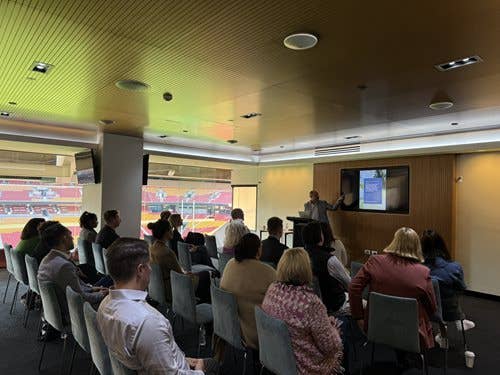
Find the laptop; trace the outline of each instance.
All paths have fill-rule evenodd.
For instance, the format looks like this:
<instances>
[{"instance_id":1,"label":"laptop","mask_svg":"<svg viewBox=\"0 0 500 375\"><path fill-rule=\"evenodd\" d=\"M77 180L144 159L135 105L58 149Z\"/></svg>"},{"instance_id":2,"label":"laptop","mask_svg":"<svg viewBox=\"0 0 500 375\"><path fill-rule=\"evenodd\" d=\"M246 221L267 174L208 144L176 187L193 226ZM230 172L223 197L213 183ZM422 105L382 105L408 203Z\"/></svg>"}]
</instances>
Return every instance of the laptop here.
<instances>
[{"instance_id":1,"label":"laptop","mask_svg":"<svg viewBox=\"0 0 500 375\"><path fill-rule=\"evenodd\" d=\"M299 216L299 217L304 218L310 218L310 216L311 216L309 211L300 211L298 212Z\"/></svg>"}]
</instances>

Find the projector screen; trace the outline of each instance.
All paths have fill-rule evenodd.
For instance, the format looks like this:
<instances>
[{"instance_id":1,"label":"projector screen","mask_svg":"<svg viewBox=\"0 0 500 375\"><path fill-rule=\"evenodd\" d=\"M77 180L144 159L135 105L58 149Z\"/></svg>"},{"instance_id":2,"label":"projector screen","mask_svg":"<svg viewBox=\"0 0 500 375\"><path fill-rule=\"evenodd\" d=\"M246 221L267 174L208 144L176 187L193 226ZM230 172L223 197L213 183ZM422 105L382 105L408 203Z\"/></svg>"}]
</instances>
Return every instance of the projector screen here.
<instances>
[{"instance_id":1,"label":"projector screen","mask_svg":"<svg viewBox=\"0 0 500 375\"><path fill-rule=\"evenodd\" d=\"M409 213L409 169L406 165L405 166L391 167L348 169L341 169L341 191L345 197L341 207L344 210L381 212L392 213Z\"/></svg>"}]
</instances>

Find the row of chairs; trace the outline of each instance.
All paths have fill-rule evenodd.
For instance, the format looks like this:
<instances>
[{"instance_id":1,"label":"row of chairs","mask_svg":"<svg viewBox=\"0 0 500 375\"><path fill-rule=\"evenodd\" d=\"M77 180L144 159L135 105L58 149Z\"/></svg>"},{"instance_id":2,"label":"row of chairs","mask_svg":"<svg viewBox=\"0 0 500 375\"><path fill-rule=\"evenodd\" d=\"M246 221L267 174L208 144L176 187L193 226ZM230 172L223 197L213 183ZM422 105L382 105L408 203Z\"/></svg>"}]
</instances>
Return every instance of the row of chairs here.
<instances>
[{"instance_id":1,"label":"row of chairs","mask_svg":"<svg viewBox=\"0 0 500 375\"><path fill-rule=\"evenodd\" d=\"M100 244L90 242L79 238L78 243L78 255L80 264L89 264L95 267L97 271L103 274L108 274L107 264L106 260L106 256L107 250L103 248Z\"/></svg>"}]
</instances>

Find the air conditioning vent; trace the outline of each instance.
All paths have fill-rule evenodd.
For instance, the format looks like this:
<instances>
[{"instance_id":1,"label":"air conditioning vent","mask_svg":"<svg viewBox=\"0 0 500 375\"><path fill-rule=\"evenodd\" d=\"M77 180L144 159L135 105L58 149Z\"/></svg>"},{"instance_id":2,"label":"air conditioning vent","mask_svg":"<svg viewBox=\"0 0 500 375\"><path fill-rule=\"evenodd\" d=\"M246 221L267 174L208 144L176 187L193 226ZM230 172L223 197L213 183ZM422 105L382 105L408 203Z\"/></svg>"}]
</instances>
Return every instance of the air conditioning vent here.
<instances>
[{"instance_id":1,"label":"air conditioning vent","mask_svg":"<svg viewBox=\"0 0 500 375\"><path fill-rule=\"evenodd\" d=\"M343 154L356 153L360 152L360 145L358 142L357 144L353 144L327 147L315 148L314 152L314 156L323 156L336 155Z\"/></svg>"},{"instance_id":2,"label":"air conditioning vent","mask_svg":"<svg viewBox=\"0 0 500 375\"><path fill-rule=\"evenodd\" d=\"M483 61L481 57L477 55L473 55L475 56L471 56L439 64L435 65L436 69L443 72L459 68L473 64Z\"/></svg>"}]
</instances>

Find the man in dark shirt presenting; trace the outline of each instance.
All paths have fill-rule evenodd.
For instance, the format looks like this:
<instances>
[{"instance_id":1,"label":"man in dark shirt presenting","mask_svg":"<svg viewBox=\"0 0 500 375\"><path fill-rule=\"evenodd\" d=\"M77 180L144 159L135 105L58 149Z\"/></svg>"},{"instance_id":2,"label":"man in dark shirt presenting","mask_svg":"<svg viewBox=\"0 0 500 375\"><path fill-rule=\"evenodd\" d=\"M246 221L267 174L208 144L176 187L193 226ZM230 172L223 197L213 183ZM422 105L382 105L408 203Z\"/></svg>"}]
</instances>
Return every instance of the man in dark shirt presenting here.
<instances>
[{"instance_id":1,"label":"man in dark shirt presenting","mask_svg":"<svg viewBox=\"0 0 500 375\"><path fill-rule=\"evenodd\" d=\"M109 210L104 213L103 218L104 216L105 225L101 229L97 235L96 239L96 243L100 244L102 247L107 249L115 240L119 238L119 235L114 230L119 226L121 222L121 218L118 210Z\"/></svg>"},{"instance_id":2,"label":"man in dark shirt presenting","mask_svg":"<svg viewBox=\"0 0 500 375\"><path fill-rule=\"evenodd\" d=\"M268 219L267 224L269 236L266 240L262 241L262 254L260 259L261 261L270 262L277 265L283 253L288 247L280 242L280 240L283 234L283 222L280 218L276 217L272 217Z\"/></svg>"}]
</instances>

